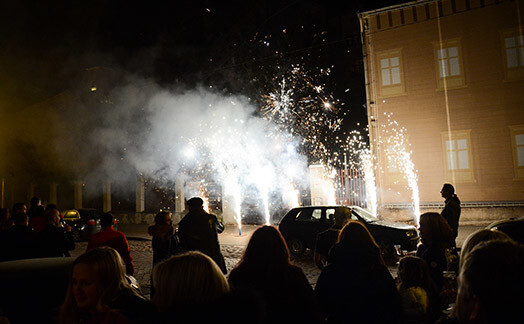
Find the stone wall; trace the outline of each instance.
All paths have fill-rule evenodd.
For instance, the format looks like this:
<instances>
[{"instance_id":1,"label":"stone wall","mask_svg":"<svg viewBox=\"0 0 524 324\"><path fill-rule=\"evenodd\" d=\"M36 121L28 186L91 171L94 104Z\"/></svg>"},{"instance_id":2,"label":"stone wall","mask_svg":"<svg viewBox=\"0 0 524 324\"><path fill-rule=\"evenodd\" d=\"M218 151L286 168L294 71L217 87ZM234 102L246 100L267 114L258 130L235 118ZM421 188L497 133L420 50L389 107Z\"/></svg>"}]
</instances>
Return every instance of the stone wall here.
<instances>
[{"instance_id":1,"label":"stone wall","mask_svg":"<svg viewBox=\"0 0 524 324\"><path fill-rule=\"evenodd\" d=\"M524 206L519 207L462 207L461 211L460 224L463 225L468 225L483 226L495 221L519 217L524 217ZM413 218L413 211L408 208L382 208L379 212L380 217L388 221L392 221L408 223L414 223ZM421 208L421 213L430 212L436 212L440 213L442 209L440 208Z\"/></svg>"}]
</instances>

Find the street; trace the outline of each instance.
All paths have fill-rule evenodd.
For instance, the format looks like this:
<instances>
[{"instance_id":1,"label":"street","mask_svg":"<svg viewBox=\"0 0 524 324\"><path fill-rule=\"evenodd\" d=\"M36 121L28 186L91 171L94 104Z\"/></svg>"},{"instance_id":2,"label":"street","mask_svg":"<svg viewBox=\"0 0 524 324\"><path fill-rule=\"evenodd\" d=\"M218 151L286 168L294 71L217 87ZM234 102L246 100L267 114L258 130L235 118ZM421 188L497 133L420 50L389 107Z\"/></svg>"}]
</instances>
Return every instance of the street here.
<instances>
[{"instance_id":1,"label":"street","mask_svg":"<svg viewBox=\"0 0 524 324\"><path fill-rule=\"evenodd\" d=\"M140 284L143 294L149 297L150 287L150 281L152 262L152 253L151 238L147 233L147 229L148 225L119 225L119 230L125 233L128 239L135 269L134 276ZM231 225L227 225L223 233L218 235L228 271L230 271L239 261L252 233L259 226L249 225L242 226L242 235L239 235L238 227ZM314 287L320 273L313 260L313 252L307 250L305 254L299 257L292 256L291 261L302 268L311 285ZM483 228L480 226L460 226L457 241L457 246L461 247L463 242L467 236L476 230ZM87 246L87 242L78 242L71 256L76 257L84 252ZM395 277L397 271L395 262L391 262L388 267L393 277Z\"/></svg>"}]
</instances>

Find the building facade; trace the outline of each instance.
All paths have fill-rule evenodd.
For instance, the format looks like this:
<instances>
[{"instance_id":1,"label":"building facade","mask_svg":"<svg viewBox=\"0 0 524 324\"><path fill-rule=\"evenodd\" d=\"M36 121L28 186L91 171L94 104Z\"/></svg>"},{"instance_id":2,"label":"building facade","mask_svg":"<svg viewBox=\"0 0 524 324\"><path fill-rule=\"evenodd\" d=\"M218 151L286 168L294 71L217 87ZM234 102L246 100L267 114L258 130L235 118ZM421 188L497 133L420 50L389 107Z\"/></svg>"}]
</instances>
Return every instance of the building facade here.
<instances>
[{"instance_id":1,"label":"building facade","mask_svg":"<svg viewBox=\"0 0 524 324\"><path fill-rule=\"evenodd\" d=\"M379 210L387 210L398 218L410 217L412 202L420 201L421 211L441 209L442 203L440 191L443 183L452 183L463 204L463 222L524 216L524 1L468 0L417 1L361 13L360 18L365 70L370 144L375 163Z\"/></svg>"}]
</instances>

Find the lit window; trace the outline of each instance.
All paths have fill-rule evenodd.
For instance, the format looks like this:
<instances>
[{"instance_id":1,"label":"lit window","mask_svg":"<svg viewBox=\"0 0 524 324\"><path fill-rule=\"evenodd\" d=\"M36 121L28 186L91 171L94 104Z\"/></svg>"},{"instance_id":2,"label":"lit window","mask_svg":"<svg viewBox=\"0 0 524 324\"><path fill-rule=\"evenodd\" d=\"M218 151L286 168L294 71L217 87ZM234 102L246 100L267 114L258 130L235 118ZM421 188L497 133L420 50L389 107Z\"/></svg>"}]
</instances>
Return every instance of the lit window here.
<instances>
[{"instance_id":1,"label":"lit window","mask_svg":"<svg viewBox=\"0 0 524 324\"><path fill-rule=\"evenodd\" d=\"M382 79L382 85L385 86L393 85L401 83L400 74L400 68L399 64L400 60L399 57L394 57L390 58L380 59Z\"/></svg>"},{"instance_id":2,"label":"lit window","mask_svg":"<svg viewBox=\"0 0 524 324\"><path fill-rule=\"evenodd\" d=\"M380 88L380 95L383 97L403 95L405 94L404 81L402 65L402 57L400 48L394 50L386 51L377 53L378 72L378 76Z\"/></svg>"},{"instance_id":3,"label":"lit window","mask_svg":"<svg viewBox=\"0 0 524 324\"><path fill-rule=\"evenodd\" d=\"M518 36L511 36L504 39L506 57L507 67L510 68L515 68L520 66L524 66L524 38L523 34Z\"/></svg>"},{"instance_id":4,"label":"lit window","mask_svg":"<svg viewBox=\"0 0 524 324\"><path fill-rule=\"evenodd\" d=\"M465 131L442 132L442 138L444 154L444 158L446 174L446 178L451 181L464 182L469 182L474 181L470 134L470 130L463 130Z\"/></svg>"},{"instance_id":5,"label":"lit window","mask_svg":"<svg viewBox=\"0 0 524 324\"><path fill-rule=\"evenodd\" d=\"M524 36L516 29L512 30L507 30L501 33L501 43L503 54L505 73L505 79L508 81L520 80L524 79Z\"/></svg>"},{"instance_id":6,"label":"lit window","mask_svg":"<svg viewBox=\"0 0 524 324\"><path fill-rule=\"evenodd\" d=\"M524 124L519 126L510 126L512 147L514 159L514 163L515 175L516 179L524 179Z\"/></svg>"},{"instance_id":7,"label":"lit window","mask_svg":"<svg viewBox=\"0 0 524 324\"><path fill-rule=\"evenodd\" d=\"M463 87L465 84L464 72L463 74L461 47L458 39L445 41L441 43L434 43L435 53L435 59L438 85L438 89Z\"/></svg>"},{"instance_id":8,"label":"lit window","mask_svg":"<svg viewBox=\"0 0 524 324\"><path fill-rule=\"evenodd\" d=\"M450 47L438 50L439 70L440 77L456 76L460 75L460 67L458 51L458 47Z\"/></svg>"},{"instance_id":9,"label":"lit window","mask_svg":"<svg viewBox=\"0 0 524 324\"><path fill-rule=\"evenodd\" d=\"M446 141L448 169L450 170L469 169L469 161L467 139L456 139Z\"/></svg>"}]
</instances>

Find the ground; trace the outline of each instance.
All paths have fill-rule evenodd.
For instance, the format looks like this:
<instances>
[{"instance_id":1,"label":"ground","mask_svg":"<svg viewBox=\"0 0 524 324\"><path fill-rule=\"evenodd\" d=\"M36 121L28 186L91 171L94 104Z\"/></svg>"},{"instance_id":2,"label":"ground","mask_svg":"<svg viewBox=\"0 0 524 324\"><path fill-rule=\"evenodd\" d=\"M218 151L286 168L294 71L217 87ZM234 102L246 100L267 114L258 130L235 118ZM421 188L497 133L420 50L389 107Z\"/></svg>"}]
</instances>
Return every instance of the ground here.
<instances>
[{"instance_id":1,"label":"ground","mask_svg":"<svg viewBox=\"0 0 524 324\"><path fill-rule=\"evenodd\" d=\"M135 272L134 276L140 284L143 294L149 297L150 285L150 279L152 264L152 255L151 238L147 233L147 225L120 225L119 229L127 235L135 268ZM229 225L226 229L219 237L222 252L225 259L228 272L238 263L252 233L258 226L250 225L243 225L242 232L240 236L237 226ZM307 251L303 256L297 257L292 257L291 261L302 268L312 286L314 287L320 273L313 260L313 256L311 251ZM459 229L459 235L457 239L457 246L460 247L465 238L471 233L482 227L474 226L461 226ZM76 248L71 255L75 257L84 252L87 246L87 242L81 242L76 244ZM396 265L394 261L388 264L388 268L394 277L396 276Z\"/></svg>"}]
</instances>

